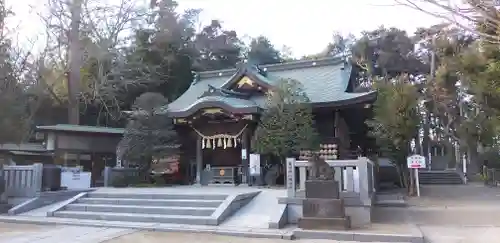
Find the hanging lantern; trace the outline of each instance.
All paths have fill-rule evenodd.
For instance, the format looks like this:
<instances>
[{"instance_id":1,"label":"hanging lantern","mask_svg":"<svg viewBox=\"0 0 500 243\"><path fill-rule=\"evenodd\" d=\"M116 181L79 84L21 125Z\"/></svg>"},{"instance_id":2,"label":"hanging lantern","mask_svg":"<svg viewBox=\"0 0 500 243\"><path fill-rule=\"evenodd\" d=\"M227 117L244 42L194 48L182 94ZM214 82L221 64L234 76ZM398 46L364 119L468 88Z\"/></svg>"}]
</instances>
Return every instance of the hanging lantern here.
<instances>
[{"instance_id":1,"label":"hanging lantern","mask_svg":"<svg viewBox=\"0 0 500 243\"><path fill-rule=\"evenodd\" d=\"M230 138L228 138L227 146L230 147L232 147L232 139Z\"/></svg>"},{"instance_id":2,"label":"hanging lantern","mask_svg":"<svg viewBox=\"0 0 500 243\"><path fill-rule=\"evenodd\" d=\"M227 147L227 139L225 138L223 138L223 148L226 149Z\"/></svg>"},{"instance_id":3,"label":"hanging lantern","mask_svg":"<svg viewBox=\"0 0 500 243\"><path fill-rule=\"evenodd\" d=\"M217 143L217 147L222 147L223 146L222 139L223 138L219 138Z\"/></svg>"},{"instance_id":4,"label":"hanging lantern","mask_svg":"<svg viewBox=\"0 0 500 243\"><path fill-rule=\"evenodd\" d=\"M202 139L202 149L204 149L206 145L205 143L205 139Z\"/></svg>"}]
</instances>

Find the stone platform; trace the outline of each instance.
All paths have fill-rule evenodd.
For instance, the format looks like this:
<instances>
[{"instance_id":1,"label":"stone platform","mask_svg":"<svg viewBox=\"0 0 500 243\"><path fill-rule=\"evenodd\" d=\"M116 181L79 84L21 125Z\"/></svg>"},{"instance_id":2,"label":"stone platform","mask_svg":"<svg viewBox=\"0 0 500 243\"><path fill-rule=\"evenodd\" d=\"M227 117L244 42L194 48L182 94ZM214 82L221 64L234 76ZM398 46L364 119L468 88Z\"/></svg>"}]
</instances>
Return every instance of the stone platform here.
<instances>
[{"instance_id":1,"label":"stone platform","mask_svg":"<svg viewBox=\"0 0 500 243\"><path fill-rule=\"evenodd\" d=\"M299 218L298 224L299 228L314 230L346 230L351 228L351 221L349 216L346 216L344 202L340 197L338 181L316 180L311 180L305 182L306 188L305 187L306 197L303 202L303 214L302 218Z\"/></svg>"}]
</instances>

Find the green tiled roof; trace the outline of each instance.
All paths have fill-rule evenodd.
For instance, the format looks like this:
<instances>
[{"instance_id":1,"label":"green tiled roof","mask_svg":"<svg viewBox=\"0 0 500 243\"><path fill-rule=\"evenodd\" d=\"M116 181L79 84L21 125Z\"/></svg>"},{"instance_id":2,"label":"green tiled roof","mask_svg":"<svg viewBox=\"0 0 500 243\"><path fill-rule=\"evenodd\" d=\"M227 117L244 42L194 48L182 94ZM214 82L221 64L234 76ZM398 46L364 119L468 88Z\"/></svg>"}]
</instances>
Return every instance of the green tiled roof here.
<instances>
[{"instance_id":1,"label":"green tiled roof","mask_svg":"<svg viewBox=\"0 0 500 243\"><path fill-rule=\"evenodd\" d=\"M323 59L292 62L280 64L264 65L259 67L266 72L265 77L257 72L252 73L263 81L272 85L282 79L293 79L301 82L308 96L312 103L325 103L352 99L372 93L346 93L348 86L352 70L352 66L341 57L333 57ZM198 98L207 90L209 85L220 88L226 84L239 71L236 69L226 69L199 73L199 80L193 83L189 89L180 97L169 105L168 110L172 112L181 112L187 110L208 97ZM235 98L220 97L227 104L237 108L252 106L256 104L265 109L265 100L261 97L253 97L249 99L254 102Z\"/></svg>"},{"instance_id":2,"label":"green tiled roof","mask_svg":"<svg viewBox=\"0 0 500 243\"><path fill-rule=\"evenodd\" d=\"M123 134L125 129L121 128L102 127L96 126L86 126L80 125L60 124L56 124L58 125L44 126L37 126L37 130L56 131L78 132L89 133L95 133L116 134Z\"/></svg>"}]
</instances>

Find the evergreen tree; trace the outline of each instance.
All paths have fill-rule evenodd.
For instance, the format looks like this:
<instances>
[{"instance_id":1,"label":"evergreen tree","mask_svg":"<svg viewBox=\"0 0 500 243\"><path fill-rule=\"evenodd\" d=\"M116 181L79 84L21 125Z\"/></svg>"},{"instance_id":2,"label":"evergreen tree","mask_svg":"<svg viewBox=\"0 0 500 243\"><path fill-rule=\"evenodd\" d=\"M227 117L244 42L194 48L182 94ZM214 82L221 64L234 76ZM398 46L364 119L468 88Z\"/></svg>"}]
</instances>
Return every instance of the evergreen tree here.
<instances>
[{"instance_id":1,"label":"evergreen tree","mask_svg":"<svg viewBox=\"0 0 500 243\"><path fill-rule=\"evenodd\" d=\"M314 122L312 113L312 109L309 103L309 99L304 91L300 82L290 79L284 79L279 82L277 86L273 91L268 93L268 106L261 119L261 121L255 132L253 143L253 147L259 154L270 154L278 157L283 161L286 157L297 153L301 150L308 149L315 149L318 144L318 135L314 126Z\"/></svg>"},{"instance_id":2,"label":"evergreen tree","mask_svg":"<svg viewBox=\"0 0 500 243\"><path fill-rule=\"evenodd\" d=\"M122 159L139 162L142 168L148 169L150 165L152 156L158 153L169 152L174 152L177 145L177 134L173 128L173 120L159 111L159 107L167 105L168 101L161 94L149 92L139 96L134 103L133 109L126 127L124 136L120 142L118 150L119 150L118 156Z\"/></svg>"}]
</instances>

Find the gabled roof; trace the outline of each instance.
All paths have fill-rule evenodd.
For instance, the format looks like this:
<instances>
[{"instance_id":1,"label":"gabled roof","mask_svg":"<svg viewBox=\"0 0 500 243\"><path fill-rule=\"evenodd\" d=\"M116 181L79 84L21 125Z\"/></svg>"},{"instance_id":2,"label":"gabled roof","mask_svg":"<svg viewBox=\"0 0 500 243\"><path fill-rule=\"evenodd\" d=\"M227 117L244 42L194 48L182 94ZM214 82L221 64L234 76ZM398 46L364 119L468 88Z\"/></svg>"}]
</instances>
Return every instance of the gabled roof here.
<instances>
[{"instance_id":1,"label":"gabled roof","mask_svg":"<svg viewBox=\"0 0 500 243\"><path fill-rule=\"evenodd\" d=\"M96 126L88 126L78 125L62 124L58 124L56 125L43 126L39 126L35 127L39 130L46 131L52 131L71 132L92 133L113 134L123 134L125 129L121 128L102 127Z\"/></svg>"},{"instance_id":2,"label":"gabled roof","mask_svg":"<svg viewBox=\"0 0 500 243\"><path fill-rule=\"evenodd\" d=\"M246 76L248 77L257 83L257 84L266 88L272 88L274 82L266 78L267 74L265 71L257 66L251 64L245 63L243 63L239 65L240 66L236 69L236 73L229 78L221 87L223 89L229 89L231 85L235 84L238 81L243 77Z\"/></svg>"},{"instance_id":3,"label":"gabled roof","mask_svg":"<svg viewBox=\"0 0 500 243\"><path fill-rule=\"evenodd\" d=\"M257 108L265 108L265 98L258 96L251 97L247 99L235 97L231 98L230 93L226 96L208 98L202 97L209 89L213 88L226 89L243 77L247 76L260 85L264 87L272 87L281 79L293 79L301 82L311 102L315 106L333 106L355 104L367 101L373 100L377 97L375 92L356 93L350 93L346 92L349 84L352 70L352 66L346 61L344 57L330 57L321 59L290 62L279 64L265 65L258 67L247 64L242 64L238 68L204 72L198 73L197 80L193 82L189 89L176 100L168 105L168 110L171 115L175 117L183 117L194 112L199 108L203 107L214 106L231 110L232 112L237 111L244 112L258 110Z\"/></svg>"}]
</instances>

